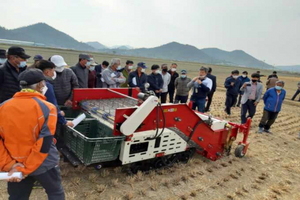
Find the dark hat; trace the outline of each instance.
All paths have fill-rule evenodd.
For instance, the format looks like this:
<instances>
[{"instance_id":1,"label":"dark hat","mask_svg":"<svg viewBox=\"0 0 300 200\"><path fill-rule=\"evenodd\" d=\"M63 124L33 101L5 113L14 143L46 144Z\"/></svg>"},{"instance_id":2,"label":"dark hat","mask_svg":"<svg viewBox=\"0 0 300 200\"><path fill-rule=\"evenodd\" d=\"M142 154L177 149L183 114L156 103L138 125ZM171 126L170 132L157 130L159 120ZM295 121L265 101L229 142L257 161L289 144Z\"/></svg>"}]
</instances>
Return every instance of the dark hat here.
<instances>
[{"instance_id":1,"label":"dark hat","mask_svg":"<svg viewBox=\"0 0 300 200\"><path fill-rule=\"evenodd\" d=\"M85 54L79 54L79 59L84 59L90 61L91 61L91 59L89 55Z\"/></svg>"},{"instance_id":2,"label":"dark hat","mask_svg":"<svg viewBox=\"0 0 300 200\"><path fill-rule=\"evenodd\" d=\"M20 85L25 86L32 85L41 82L43 80L45 80L45 77L43 73L40 69L34 68L26 70L21 73L20 74L18 78L20 83Z\"/></svg>"},{"instance_id":3,"label":"dark hat","mask_svg":"<svg viewBox=\"0 0 300 200\"><path fill-rule=\"evenodd\" d=\"M181 70L181 74L186 74L188 72L185 70Z\"/></svg>"},{"instance_id":4,"label":"dark hat","mask_svg":"<svg viewBox=\"0 0 300 200\"><path fill-rule=\"evenodd\" d=\"M35 55L33 59L35 61L43 60L43 57L40 55Z\"/></svg>"},{"instance_id":5,"label":"dark hat","mask_svg":"<svg viewBox=\"0 0 300 200\"><path fill-rule=\"evenodd\" d=\"M6 58L6 50L0 49L0 58Z\"/></svg>"},{"instance_id":6,"label":"dark hat","mask_svg":"<svg viewBox=\"0 0 300 200\"><path fill-rule=\"evenodd\" d=\"M142 67L143 69L147 68L147 67L144 62L139 62L137 65L137 67Z\"/></svg>"},{"instance_id":7,"label":"dark hat","mask_svg":"<svg viewBox=\"0 0 300 200\"><path fill-rule=\"evenodd\" d=\"M155 70L160 68L159 65L152 65L151 70Z\"/></svg>"},{"instance_id":8,"label":"dark hat","mask_svg":"<svg viewBox=\"0 0 300 200\"><path fill-rule=\"evenodd\" d=\"M10 55L15 55L21 57L23 59L27 59L31 57L32 56L30 56L26 54L25 55L25 50L23 48L15 46L13 46L9 48L7 54Z\"/></svg>"}]
</instances>

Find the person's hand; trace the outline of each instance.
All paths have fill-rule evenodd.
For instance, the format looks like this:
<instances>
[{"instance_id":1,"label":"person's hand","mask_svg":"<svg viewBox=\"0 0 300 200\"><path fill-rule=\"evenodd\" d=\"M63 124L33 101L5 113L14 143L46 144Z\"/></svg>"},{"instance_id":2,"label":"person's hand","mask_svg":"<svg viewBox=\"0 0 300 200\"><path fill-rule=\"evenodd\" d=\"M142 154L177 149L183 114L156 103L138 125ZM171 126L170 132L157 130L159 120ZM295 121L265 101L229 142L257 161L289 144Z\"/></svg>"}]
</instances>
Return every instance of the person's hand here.
<instances>
[{"instance_id":1,"label":"person's hand","mask_svg":"<svg viewBox=\"0 0 300 200\"><path fill-rule=\"evenodd\" d=\"M202 81L199 79L197 79L197 83L200 84L202 84Z\"/></svg>"},{"instance_id":2,"label":"person's hand","mask_svg":"<svg viewBox=\"0 0 300 200\"><path fill-rule=\"evenodd\" d=\"M155 93L159 93L159 90L155 90Z\"/></svg>"},{"instance_id":3,"label":"person's hand","mask_svg":"<svg viewBox=\"0 0 300 200\"><path fill-rule=\"evenodd\" d=\"M247 83L244 83L243 86L243 88L246 88L247 87Z\"/></svg>"},{"instance_id":4,"label":"person's hand","mask_svg":"<svg viewBox=\"0 0 300 200\"><path fill-rule=\"evenodd\" d=\"M193 80L194 82L200 78L198 77L194 77Z\"/></svg>"},{"instance_id":5,"label":"person's hand","mask_svg":"<svg viewBox=\"0 0 300 200\"><path fill-rule=\"evenodd\" d=\"M67 100L64 105L68 107L71 107L72 105L72 101L71 100Z\"/></svg>"},{"instance_id":6,"label":"person's hand","mask_svg":"<svg viewBox=\"0 0 300 200\"><path fill-rule=\"evenodd\" d=\"M234 86L234 82L231 82L231 86Z\"/></svg>"},{"instance_id":7,"label":"person's hand","mask_svg":"<svg viewBox=\"0 0 300 200\"><path fill-rule=\"evenodd\" d=\"M8 173L9 177L10 176L15 172L20 172L15 168L19 167L23 167L22 168L26 167L24 165L20 163L17 163L13 165ZM9 182L20 182L21 180L20 178L12 177L11 178L6 180Z\"/></svg>"},{"instance_id":8,"label":"person's hand","mask_svg":"<svg viewBox=\"0 0 300 200\"><path fill-rule=\"evenodd\" d=\"M64 117L65 116L65 112L64 111L60 111L60 114Z\"/></svg>"},{"instance_id":9,"label":"person's hand","mask_svg":"<svg viewBox=\"0 0 300 200\"><path fill-rule=\"evenodd\" d=\"M162 89L161 90L160 88L159 93L162 93Z\"/></svg>"},{"instance_id":10,"label":"person's hand","mask_svg":"<svg viewBox=\"0 0 300 200\"><path fill-rule=\"evenodd\" d=\"M74 125L72 121L67 121L66 125L70 127L73 127Z\"/></svg>"},{"instance_id":11,"label":"person's hand","mask_svg":"<svg viewBox=\"0 0 300 200\"><path fill-rule=\"evenodd\" d=\"M258 102L254 102L254 106L257 106L258 104Z\"/></svg>"}]
</instances>

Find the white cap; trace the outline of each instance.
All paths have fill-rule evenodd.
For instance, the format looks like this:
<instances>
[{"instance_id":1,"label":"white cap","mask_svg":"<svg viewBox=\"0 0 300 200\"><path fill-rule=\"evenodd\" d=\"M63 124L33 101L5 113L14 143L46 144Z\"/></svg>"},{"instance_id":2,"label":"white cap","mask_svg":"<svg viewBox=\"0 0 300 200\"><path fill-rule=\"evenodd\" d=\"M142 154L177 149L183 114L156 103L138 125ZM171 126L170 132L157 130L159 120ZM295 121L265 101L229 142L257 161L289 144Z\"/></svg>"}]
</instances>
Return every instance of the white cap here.
<instances>
[{"instance_id":1,"label":"white cap","mask_svg":"<svg viewBox=\"0 0 300 200\"><path fill-rule=\"evenodd\" d=\"M63 69L66 65L67 67L67 63L65 62L63 57L59 55L55 55L51 57L50 61L55 64L56 68L56 71L63 71Z\"/></svg>"}]
</instances>

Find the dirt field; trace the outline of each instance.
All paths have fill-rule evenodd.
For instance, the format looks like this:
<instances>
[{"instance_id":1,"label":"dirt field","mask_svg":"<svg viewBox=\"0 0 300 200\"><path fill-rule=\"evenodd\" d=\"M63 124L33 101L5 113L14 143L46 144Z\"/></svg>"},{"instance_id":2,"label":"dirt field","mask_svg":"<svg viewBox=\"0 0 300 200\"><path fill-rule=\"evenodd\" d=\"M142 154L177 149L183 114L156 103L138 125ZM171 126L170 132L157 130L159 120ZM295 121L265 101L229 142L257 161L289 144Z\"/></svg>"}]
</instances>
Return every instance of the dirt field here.
<instances>
[{"instance_id":1,"label":"dirt field","mask_svg":"<svg viewBox=\"0 0 300 200\"><path fill-rule=\"evenodd\" d=\"M300 141L297 137L300 130L299 102L289 101L296 88L296 83L300 81L300 77L294 74L279 74L279 77L286 82L287 98L276 122L271 129L273 135L261 134L256 134L257 127L262 114L263 102L259 103L252 125L251 133L249 139L251 143L248 151L245 157L240 159L231 155L214 162L197 155L187 164L180 164L168 169L153 171L148 174L139 173L133 176L128 176L123 172L121 167L104 168L98 171L91 167L86 168L82 167L74 168L67 163L61 162L61 168L64 188L68 200L95 199L113 200L148 199L158 200L189 199L205 200L232 199L258 200L277 199L296 200L300 199L300 164L299 151ZM211 109L212 115L234 122L240 122L240 108L233 108L231 117L226 117L223 111L225 98L225 92L222 86L224 79L234 68L213 66L214 74L218 75L218 90L215 94ZM31 196L33 200L47 199L43 189L34 189ZM190 76L194 76L200 64L185 65L180 61L179 68L185 68L191 71ZM6 183L0 182L0 199L7 199ZM162 63L152 59L152 63ZM271 72L263 71L261 72L267 75ZM248 69L250 73L256 69Z\"/></svg>"}]
</instances>

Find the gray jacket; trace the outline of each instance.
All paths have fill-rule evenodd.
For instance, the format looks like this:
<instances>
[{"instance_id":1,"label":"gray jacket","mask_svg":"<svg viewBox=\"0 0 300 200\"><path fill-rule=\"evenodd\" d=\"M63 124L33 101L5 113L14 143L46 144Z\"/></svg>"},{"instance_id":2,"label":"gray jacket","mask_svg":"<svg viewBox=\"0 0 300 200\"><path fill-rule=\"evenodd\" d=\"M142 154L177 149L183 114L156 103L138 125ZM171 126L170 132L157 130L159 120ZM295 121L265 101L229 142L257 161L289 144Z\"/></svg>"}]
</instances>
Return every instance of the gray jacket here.
<instances>
[{"instance_id":1,"label":"gray jacket","mask_svg":"<svg viewBox=\"0 0 300 200\"><path fill-rule=\"evenodd\" d=\"M103 88L119 88L120 84L124 83L126 82L126 78L123 76L121 72L115 71L110 68L112 67L107 67L102 73L102 78L104 82L103 83Z\"/></svg>"},{"instance_id":2,"label":"gray jacket","mask_svg":"<svg viewBox=\"0 0 300 200\"><path fill-rule=\"evenodd\" d=\"M79 88L88 88L88 84L89 68L88 70L85 66L83 67L79 64L81 63L77 63L75 66L71 67L71 68L77 77L78 80Z\"/></svg>"},{"instance_id":3,"label":"gray jacket","mask_svg":"<svg viewBox=\"0 0 300 200\"><path fill-rule=\"evenodd\" d=\"M61 72L56 72L57 76L53 82L53 84L54 90L58 105L64 105L64 103L68 100L72 100L72 92L74 88L78 88L79 86L78 81L76 76L72 70L68 68L66 68Z\"/></svg>"},{"instance_id":4,"label":"gray jacket","mask_svg":"<svg viewBox=\"0 0 300 200\"><path fill-rule=\"evenodd\" d=\"M189 87L187 86L190 81L191 83L191 79L189 78L188 77L183 79L184 78L179 77L178 76L175 80L174 84L176 89L176 95L183 96L188 96L189 92L191 88L191 86Z\"/></svg>"},{"instance_id":5,"label":"gray jacket","mask_svg":"<svg viewBox=\"0 0 300 200\"><path fill-rule=\"evenodd\" d=\"M243 85L240 89L243 93L241 101L241 104L245 104L248 100L251 93L251 86L246 86L244 89ZM257 81L257 85L255 97L255 102L259 103L258 102L260 101L263 89L263 87L262 83L258 82ZM252 84L251 80L250 82L246 82L245 84L249 84L253 85Z\"/></svg>"}]
</instances>

